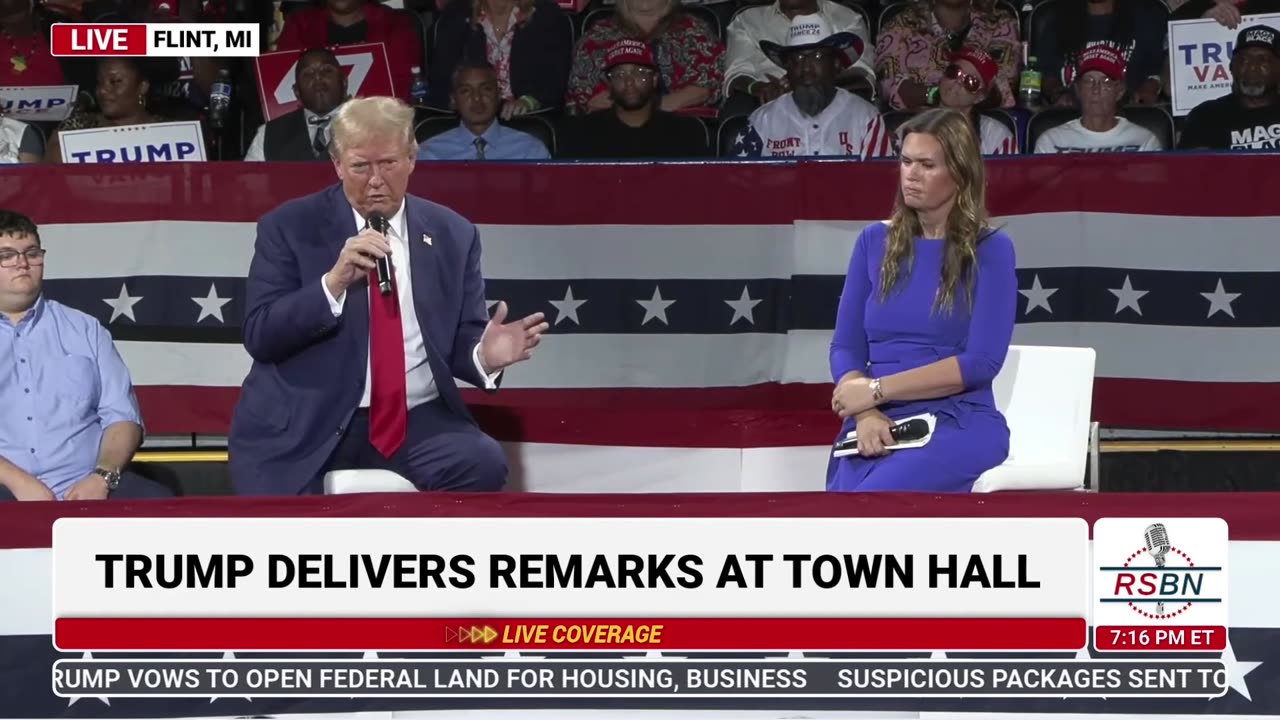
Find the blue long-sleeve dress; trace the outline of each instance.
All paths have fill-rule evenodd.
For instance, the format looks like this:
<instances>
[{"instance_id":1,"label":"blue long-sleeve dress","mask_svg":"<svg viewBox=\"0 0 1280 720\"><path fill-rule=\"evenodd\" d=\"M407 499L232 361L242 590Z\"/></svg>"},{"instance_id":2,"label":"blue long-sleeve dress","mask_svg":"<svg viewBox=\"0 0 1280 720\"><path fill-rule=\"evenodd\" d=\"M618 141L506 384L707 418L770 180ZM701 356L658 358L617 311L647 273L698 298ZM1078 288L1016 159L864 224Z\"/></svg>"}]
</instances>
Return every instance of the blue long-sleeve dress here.
<instances>
[{"instance_id":1,"label":"blue long-sleeve dress","mask_svg":"<svg viewBox=\"0 0 1280 720\"><path fill-rule=\"evenodd\" d=\"M880 300L879 273L887 242L887 223L868 225L856 240L840 302L829 358L834 381L857 369L873 379L916 368L956 355L965 387L959 394L937 399L885 403L879 409L892 420L927 412L935 414L937 422L932 439L923 447L890 452L879 459L853 455L831 460L826 483L829 491L886 491L969 492L979 475L1007 459L1010 435L1005 419L995 406L991 383L1003 364L1012 337L1017 301L1016 263L1012 240L1003 231L990 232L978 245L972 309L967 302L963 286L958 287L951 312L935 309L935 296L940 285L944 240L915 238L913 263L885 302ZM853 417L844 421L840 438L855 428Z\"/></svg>"}]
</instances>

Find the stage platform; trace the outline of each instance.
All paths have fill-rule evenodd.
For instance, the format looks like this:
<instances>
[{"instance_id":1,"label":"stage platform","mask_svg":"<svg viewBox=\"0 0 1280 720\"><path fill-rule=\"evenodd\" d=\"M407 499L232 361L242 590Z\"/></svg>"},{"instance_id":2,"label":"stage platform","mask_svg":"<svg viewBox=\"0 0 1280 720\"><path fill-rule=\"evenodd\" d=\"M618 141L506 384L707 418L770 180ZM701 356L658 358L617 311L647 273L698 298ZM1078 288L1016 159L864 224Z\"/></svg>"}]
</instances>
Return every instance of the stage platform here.
<instances>
[{"instance_id":1,"label":"stage platform","mask_svg":"<svg viewBox=\"0 0 1280 720\"><path fill-rule=\"evenodd\" d=\"M580 493L735 492L823 491L827 446L725 448L705 447L653 447L514 442L502 441L511 469L509 489L518 492ZM1101 443L1099 479L1086 478L1088 489L1103 492L1280 492L1280 443L1267 439L1105 440ZM232 495L224 438L187 438L160 444L163 449L145 449L138 454L135 469L186 496Z\"/></svg>"}]
</instances>

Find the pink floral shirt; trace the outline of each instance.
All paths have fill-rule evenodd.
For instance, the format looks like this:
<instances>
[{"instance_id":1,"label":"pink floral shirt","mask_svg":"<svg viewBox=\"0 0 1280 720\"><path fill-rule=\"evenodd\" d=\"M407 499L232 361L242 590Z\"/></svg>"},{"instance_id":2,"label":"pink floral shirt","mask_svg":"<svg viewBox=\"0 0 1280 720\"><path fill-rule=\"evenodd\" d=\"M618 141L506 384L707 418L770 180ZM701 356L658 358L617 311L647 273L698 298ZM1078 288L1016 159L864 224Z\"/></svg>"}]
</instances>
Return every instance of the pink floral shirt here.
<instances>
[{"instance_id":1,"label":"pink floral shirt","mask_svg":"<svg viewBox=\"0 0 1280 720\"><path fill-rule=\"evenodd\" d=\"M500 99L506 100L513 97L511 86L510 61L513 40L519 17L519 7L512 7L506 31L499 37L487 13L481 10L479 23L485 34L486 40L486 60L494 67L498 82Z\"/></svg>"},{"instance_id":2,"label":"pink floral shirt","mask_svg":"<svg viewBox=\"0 0 1280 720\"><path fill-rule=\"evenodd\" d=\"M912 80L927 87L940 83L944 70L950 62L953 42L937 21L927 0L914 0L910 6L889 20L878 36L876 47L876 76L880 79L881 95L896 109L904 109L904 104L898 94L899 87L905 80ZM1000 64L994 85L1002 97L1002 107L1013 107L1016 101L1016 78L1019 66L1020 43L1017 20L1000 8L985 12L974 8L971 12L971 27L960 44L984 49Z\"/></svg>"}]
</instances>

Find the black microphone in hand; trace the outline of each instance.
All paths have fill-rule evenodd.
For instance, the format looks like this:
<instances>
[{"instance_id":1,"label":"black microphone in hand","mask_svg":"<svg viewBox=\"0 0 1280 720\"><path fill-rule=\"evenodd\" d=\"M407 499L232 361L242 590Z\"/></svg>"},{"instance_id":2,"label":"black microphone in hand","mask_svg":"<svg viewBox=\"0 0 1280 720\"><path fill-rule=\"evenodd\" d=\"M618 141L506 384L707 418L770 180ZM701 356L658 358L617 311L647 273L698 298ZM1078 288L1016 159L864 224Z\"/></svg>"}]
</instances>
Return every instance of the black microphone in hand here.
<instances>
[{"instance_id":1,"label":"black microphone in hand","mask_svg":"<svg viewBox=\"0 0 1280 720\"><path fill-rule=\"evenodd\" d=\"M896 424L891 428L890 433L895 442L913 442L923 439L929 432L928 424L926 420L919 418Z\"/></svg>"},{"instance_id":2,"label":"black microphone in hand","mask_svg":"<svg viewBox=\"0 0 1280 720\"><path fill-rule=\"evenodd\" d=\"M388 255L376 259L376 269L379 291L384 295L390 295L392 291L392 278L391 261ZM370 228L384 236L387 236L389 224L387 220L382 214L375 211L368 215L367 220Z\"/></svg>"}]
</instances>

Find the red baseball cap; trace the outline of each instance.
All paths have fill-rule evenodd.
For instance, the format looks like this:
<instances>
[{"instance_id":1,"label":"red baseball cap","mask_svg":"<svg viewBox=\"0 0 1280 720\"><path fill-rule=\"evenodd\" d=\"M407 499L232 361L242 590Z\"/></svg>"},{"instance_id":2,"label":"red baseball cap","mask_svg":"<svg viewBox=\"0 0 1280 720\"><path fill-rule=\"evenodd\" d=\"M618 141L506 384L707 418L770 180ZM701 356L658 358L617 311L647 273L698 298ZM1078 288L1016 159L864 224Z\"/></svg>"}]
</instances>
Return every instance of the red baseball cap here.
<instances>
[{"instance_id":1,"label":"red baseball cap","mask_svg":"<svg viewBox=\"0 0 1280 720\"><path fill-rule=\"evenodd\" d=\"M650 67L656 67L652 52L646 43L632 39L620 39L610 46L606 54L604 70L609 70L616 66L624 64L632 64Z\"/></svg>"},{"instance_id":2,"label":"red baseball cap","mask_svg":"<svg viewBox=\"0 0 1280 720\"><path fill-rule=\"evenodd\" d=\"M1081 52L1077 63L1079 74L1082 75L1091 71L1097 71L1114 80L1123 80L1125 76L1127 63L1122 52L1112 45L1103 43L1088 44Z\"/></svg>"},{"instance_id":3,"label":"red baseball cap","mask_svg":"<svg viewBox=\"0 0 1280 720\"><path fill-rule=\"evenodd\" d=\"M963 60L972 64L979 74L983 82L984 87L990 87L995 80L999 67L997 63L989 53L979 48L966 46L955 52L951 57L952 62Z\"/></svg>"}]
</instances>

